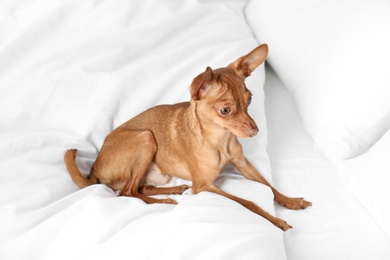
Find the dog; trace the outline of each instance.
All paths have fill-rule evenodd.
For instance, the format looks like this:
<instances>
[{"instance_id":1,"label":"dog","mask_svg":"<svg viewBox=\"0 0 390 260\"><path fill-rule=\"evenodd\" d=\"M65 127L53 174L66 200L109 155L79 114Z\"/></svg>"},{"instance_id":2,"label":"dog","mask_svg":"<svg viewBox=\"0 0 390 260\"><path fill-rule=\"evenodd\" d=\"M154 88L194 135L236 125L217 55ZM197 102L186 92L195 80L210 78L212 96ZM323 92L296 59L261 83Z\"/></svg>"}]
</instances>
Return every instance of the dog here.
<instances>
[{"instance_id":1,"label":"dog","mask_svg":"<svg viewBox=\"0 0 390 260\"><path fill-rule=\"evenodd\" d=\"M224 196L237 202L257 214L265 218L284 231L292 228L287 222L271 215L253 202L229 194L216 187L214 183L222 168L228 163L232 163L245 178L259 182L271 188L276 202L289 209L305 209L312 204L302 198L289 198L279 192L267 182L249 161L244 156L242 147L236 137L254 137L259 131L258 127L247 111L252 99L252 94L246 87L244 80L260 65L264 62L268 54L268 48L267 44L262 44L247 54L241 57L226 67L213 70L209 67L202 73L193 79L190 89L191 101L170 105L162 105L151 108L138 115L116 128L107 136L87 179L82 175L77 166L75 160L77 149L68 149L64 156L64 161L72 179L81 188L98 183L102 183L119 192L117 196L127 196L139 198L148 203L161 203L178 204L172 198L158 199L149 196L159 194L181 194L190 187L186 185L171 187L156 187L166 184L172 176L192 181L192 192L196 194L204 191L211 192Z\"/></svg>"}]
</instances>

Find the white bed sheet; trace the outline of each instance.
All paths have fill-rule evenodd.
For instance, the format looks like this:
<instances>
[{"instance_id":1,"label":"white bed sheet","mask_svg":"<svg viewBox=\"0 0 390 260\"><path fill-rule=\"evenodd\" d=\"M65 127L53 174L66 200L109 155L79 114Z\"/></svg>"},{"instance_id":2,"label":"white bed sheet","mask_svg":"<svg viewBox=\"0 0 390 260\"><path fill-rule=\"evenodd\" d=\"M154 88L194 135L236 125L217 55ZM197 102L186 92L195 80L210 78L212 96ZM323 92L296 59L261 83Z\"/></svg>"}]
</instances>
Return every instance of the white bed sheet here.
<instances>
[{"instance_id":1,"label":"white bed sheet","mask_svg":"<svg viewBox=\"0 0 390 260\"><path fill-rule=\"evenodd\" d=\"M347 190L349 190L370 213L378 224L390 239L390 225L389 221L390 217L390 188L390 163L389 159L390 149L390 130L388 130L386 134L365 153L360 156L344 162L340 165L340 171L342 174L343 183Z\"/></svg>"},{"instance_id":2,"label":"white bed sheet","mask_svg":"<svg viewBox=\"0 0 390 260\"><path fill-rule=\"evenodd\" d=\"M349 259L358 260L365 260L369 259L382 260L390 259L390 240L367 209L361 204L356 197L343 186L342 176L338 170L337 165L328 163L321 158L314 148L312 140L303 127L302 121L293 100L271 68L267 67L266 72L267 77L265 86L266 98L266 109L268 128L268 151L271 159L274 184L279 190L290 196L302 196L313 203L312 207L302 211L290 211L276 205L277 215L290 223L294 228L284 234L284 242L288 260L326 260L330 259L339 260Z\"/></svg>"},{"instance_id":3,"label":"white bed sheet","mask_svg":"<svg viewBox=\"0 0 390 260\"><path fill-rule=\"evenodd\" d=\"M180 196L173 196L180 205L146 205L136 198L120 197L104 185L94 185L81 190L73 183L63 163L63 154L67 148L78 148L77 162L82 172L87 174L105 137L112 129L145 109L159 104L181 102L189 99L188 88L193 78L208 66L215 68L226 65L256 47L257 43L242 14L243 1L208 3L192 0L121 1L75 0L63 1L38 0L34 1L2 1L0 7L0 259L104 259L113 258L136 259L285 259L282 232L266 220L256 215L229 199L209 193L194 195L189 191ZM251 113L263 131L255 138L245 141L245 149L249 157L271 182L268 154L258 152L265 147L266 136L263 100L264 71L262 66L248 79L247 84L254 94ZM260 184L245 180L228 168L216 182L223 190L254 201L271 213L275 213L270 189Z\"/></svg>"}]
</instances>

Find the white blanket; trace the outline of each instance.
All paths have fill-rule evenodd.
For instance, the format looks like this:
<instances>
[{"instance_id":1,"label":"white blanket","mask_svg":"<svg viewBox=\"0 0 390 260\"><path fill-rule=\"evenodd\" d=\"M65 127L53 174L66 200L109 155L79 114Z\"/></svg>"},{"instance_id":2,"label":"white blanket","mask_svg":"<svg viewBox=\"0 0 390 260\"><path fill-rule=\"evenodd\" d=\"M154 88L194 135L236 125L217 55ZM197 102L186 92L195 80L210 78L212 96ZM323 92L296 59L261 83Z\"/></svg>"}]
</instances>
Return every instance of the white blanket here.
<instances>
[{"instance_id":1,"label":"white blanket","mask_svg":"<svg viewBox=\"0 0 390 260\"><path fill-rule=\"evenodd\" d=\"M173 196L180 205L147 205L135 198L119 197L105 185L95 185L81 190L72 182L63 162L63 154L67 148L79 148L77 162L82 172L87 174L107 134L114 128L145 109L155 105L189 100L188 88L193 78L210 66L214 68L226 65L253 49L257 44L242 14L243 2L221 3L204 3L193 0L183 1L166 0L128 1L71 0L67 1L38 0L34 1L3 1L0 5L0 217L0 259L101 259L114 258L137 259L285 259L282 232L267 221L232 201L211 193L192 195L190 190L179 196ZM248 79L247 85L255 95L251 112L262 131L257 138L244 141L248 157L271 182L270 168L266 149L266 127L263 103L264 71L262 67ZM232 169L226 169L216 184L226 191L254 201L274 215L273 197L270 189L260 184L245 180Z\"/></svg>"}]
</instances>

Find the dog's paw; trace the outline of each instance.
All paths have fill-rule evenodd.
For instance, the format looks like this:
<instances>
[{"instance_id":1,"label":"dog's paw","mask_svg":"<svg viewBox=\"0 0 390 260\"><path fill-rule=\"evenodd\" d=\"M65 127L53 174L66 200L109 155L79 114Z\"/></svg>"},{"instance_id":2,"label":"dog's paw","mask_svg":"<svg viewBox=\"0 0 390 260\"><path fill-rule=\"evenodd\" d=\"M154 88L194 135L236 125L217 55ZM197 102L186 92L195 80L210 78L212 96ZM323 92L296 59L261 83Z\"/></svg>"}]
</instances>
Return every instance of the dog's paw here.
<instances>
[{"instance_id":1,"label":"dog's paw","mask_svg":"<svg viewBox=\"0 0 390 260\"><path fill-rule=\"evenodd\" d=\"M307 201L302 198L291 198L283 196L284 197L276 198L276 200L280 205L285 207L289 209L297 210L301 209L305 209L310 206L312 206L312 203Z\"/></svg>"},{"instance_id":2,"label":"dog's paw","mask_svg":"<svg viewBox=\"0 0 390 260\"><path fill-rule=\"evenodd\" d=\"M187 190L191 188L191 186L185 185L181 185L180 186L179 185L180 189L179 193L180 192L179 194L181 194Z\"/></svg>"},{"instance_id":3,"label":"dog's paw","mask_svg":"<svg viewBox=\"0 0 390 260\"><path fill-rule=\"evenodd\" d=\"M180 185L178 186L172 187L172 189L171 193L174 194L178 194L180 195L191 187L187 185Z\"/></svg>"},{"instance_id":4,"label":"dog's paw","mask_svg":"<svg viewBox=\"0 0 390 260\"><path fill-rule=\"evenodd\" d=\"M285 221L281 219L278 219L278 217L276 223L274 223L275 225L276 226L281 229L281 230L286 231L289 229L290 229L294 228L291 226Z\"/></svg>"},{"instance_id":5,"label":"dog's paw","mask_svg":"<svg viewBox=\"0 0 390 260\"><path fill-rule=\"evenodd\" d=\"M163 199L162 198L161 203L169 204L173 204L176 205L179 203L177 201L170 198L166 198L168 199Z\"/></svg>"}]
</instances>

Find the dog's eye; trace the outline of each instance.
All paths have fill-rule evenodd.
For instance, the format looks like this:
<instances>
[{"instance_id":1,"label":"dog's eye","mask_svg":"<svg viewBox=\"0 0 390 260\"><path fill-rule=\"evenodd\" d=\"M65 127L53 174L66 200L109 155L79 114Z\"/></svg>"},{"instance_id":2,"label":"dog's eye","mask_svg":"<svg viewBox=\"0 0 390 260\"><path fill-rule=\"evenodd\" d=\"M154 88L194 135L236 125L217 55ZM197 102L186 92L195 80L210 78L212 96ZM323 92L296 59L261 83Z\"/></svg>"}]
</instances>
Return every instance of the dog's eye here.
<instances>
[{"instance_id":1,"label":"dog's eye","mask_svg":"<svg viewBox=\"0 0 390 260\"><path fill-rule=\"evenodd\" d=\"M252 101L252 96L249 97L247 103L248 101L248 105L250 105Z\"/></svg>"},{"instance_id":2,"label":"dog's eye","mask_svg":"<svg viewBox=\"0 0 390 260\"><path fill-rule=\"evenodd\" d=\"M220 112L222 115L228 115L231 111L232 110L228 107L225 107L221 109Z\"/></svg>"}]
</instances>

